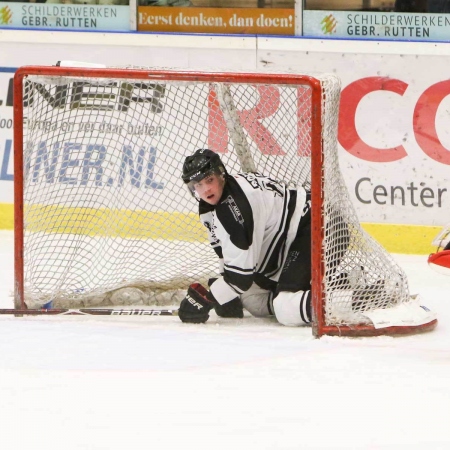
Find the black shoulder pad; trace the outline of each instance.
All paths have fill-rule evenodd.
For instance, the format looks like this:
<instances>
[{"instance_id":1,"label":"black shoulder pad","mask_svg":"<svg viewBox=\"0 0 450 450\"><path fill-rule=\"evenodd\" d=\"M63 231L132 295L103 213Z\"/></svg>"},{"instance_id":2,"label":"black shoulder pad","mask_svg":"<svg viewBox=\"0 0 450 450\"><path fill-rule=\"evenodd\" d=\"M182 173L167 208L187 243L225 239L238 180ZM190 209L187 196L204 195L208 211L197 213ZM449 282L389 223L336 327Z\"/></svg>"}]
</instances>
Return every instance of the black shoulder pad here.
<instances>
[{"instance_id":1,"label":"black shoulder pad","mask_svg":"<svg viewBox=\"0 0 450 450\"><path fill-rule=\"evenodd\" d=\"M221 201L216 207L216 211L217 217L229 235L232 243L237 247L243 250L247 250L252 244L254 226L253 213L249 202L245 194L242 189L234 178L229 177L222 196Z\"/></svg>"}]
</instances>

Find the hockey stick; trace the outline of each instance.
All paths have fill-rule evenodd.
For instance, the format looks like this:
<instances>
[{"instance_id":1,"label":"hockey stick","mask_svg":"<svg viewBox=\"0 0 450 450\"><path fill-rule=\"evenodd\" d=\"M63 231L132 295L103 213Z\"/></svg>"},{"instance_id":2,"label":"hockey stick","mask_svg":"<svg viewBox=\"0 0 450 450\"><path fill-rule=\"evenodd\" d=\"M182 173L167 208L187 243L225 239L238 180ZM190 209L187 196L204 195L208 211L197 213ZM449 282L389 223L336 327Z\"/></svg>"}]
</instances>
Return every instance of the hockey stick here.
<instances>
[{"instance_id":1,"label":"hockey stick","mask_svg":"<svg viewBox=\"0 0 450 450\"><path fill-rule=\"evenodd\" d=\"M0 314L8 314L20 316L23 315L103 315L126 316L178 316L178 309L172 309L161 310L149 309L96 309L82 308L80 309L0 309Z\"/></svg>"},{"instance_id":2,"label":"hockey stick","mask_svg":"<svg viewBox=\"0 0 450 450\"><path fill-rule=\"evenodd\" d=\"M69 309L64 308L44 309L26 309L22 308L8 309L0 309L0 315L4 315L9 314L18 316L27 315L103 315L126 316L178 316L178 309L113 309L91 308ZM208 293L207 289L198 283L194 283L189 286L196 291L200 295L204 296Z\"/></svg>"}]
</instances>

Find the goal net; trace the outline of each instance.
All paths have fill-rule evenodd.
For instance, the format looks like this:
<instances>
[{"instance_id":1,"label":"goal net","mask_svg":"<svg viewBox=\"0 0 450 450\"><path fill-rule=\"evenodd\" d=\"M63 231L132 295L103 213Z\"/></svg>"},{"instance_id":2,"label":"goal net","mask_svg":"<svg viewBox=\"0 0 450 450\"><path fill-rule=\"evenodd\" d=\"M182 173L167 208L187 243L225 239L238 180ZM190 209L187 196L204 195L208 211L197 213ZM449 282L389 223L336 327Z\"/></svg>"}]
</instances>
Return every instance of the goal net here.
<instances>
[{"instance_id":1,"label":"goal net","mask_svg":"<svg viewBox=\"0 0 450 450\"><path fill-rule=\"evenodd\" d=\"M22 67L15 75L15 112L16 308L40 308L51 300L56 307L177 304L190 283L217 276L219 268L217 259L199 222L196 200L189 195L181 179L181 169L184 158L199 148L208 148L220 154L229 172L256 171L284 181L292 188L303 185L312 190L314 334L343 334L386 333L398 328L419 330L430 329L436 322L429 318L412 319L410 311L417 302L410 297L406 275L385 250L361 229L339 169L337 143L337 125L341 82L333 75L316 76L283 74L185 72L136 68L114 68ZM379 315L397 310L397 318L386 327Z\"/></svg>"}]
</instances>

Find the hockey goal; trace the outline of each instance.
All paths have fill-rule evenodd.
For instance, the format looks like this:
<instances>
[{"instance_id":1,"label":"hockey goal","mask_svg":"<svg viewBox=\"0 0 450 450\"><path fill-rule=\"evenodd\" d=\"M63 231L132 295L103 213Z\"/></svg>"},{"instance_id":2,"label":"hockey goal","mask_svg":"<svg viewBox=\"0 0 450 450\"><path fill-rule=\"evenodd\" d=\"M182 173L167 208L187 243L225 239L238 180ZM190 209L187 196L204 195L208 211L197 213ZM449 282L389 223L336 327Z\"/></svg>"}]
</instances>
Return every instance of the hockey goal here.
<instances>
[{"instance_id":1,"label":"hockey goal","mask_svg":"<svg viewBox=\"0 0 450 450\"><path fill-rule=\"evenodd\" d=\"M285 74L191 72L135 68L29 67L18 69L14 79L15 143L15 311L39 309L50 301L59 308L119 305L159 305L176 304L189 284L195 281L204 282L218 273L218 263L197 217L195 200L187 192L180 178L184 157L205 146L219 153L230 172L256 171L284 181L291 187L304 185L312 189L313 235L313 334L366 335L407 333L431 330L436 324L435 317L410 297L406 276L382 247L367 235L360 226L339 169L337 143L337 125L341 82L333 75L316 76Z\"/></svg>"}]
</instances>

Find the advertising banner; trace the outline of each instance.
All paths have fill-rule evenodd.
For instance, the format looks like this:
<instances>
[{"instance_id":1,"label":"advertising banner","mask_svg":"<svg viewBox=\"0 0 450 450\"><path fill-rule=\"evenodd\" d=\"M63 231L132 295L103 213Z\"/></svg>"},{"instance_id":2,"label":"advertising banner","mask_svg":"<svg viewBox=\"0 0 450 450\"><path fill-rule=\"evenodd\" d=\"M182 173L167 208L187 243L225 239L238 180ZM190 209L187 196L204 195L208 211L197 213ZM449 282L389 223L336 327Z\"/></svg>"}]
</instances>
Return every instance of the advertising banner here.
<instances>
[{"instance_id":1,"label":"advertising banner","mask_svg":"<svg viewBox=\"0 0 450 450\"><path fill-rule=\"evenodd\" d=\"M7 28L23 28L81 30L92 31L96 30L107 31L130 31L130 7L126 5L85 5L30 3L0 2L0 27Z\"/></svg>"},{"instance_id":2,"label":"advertising banner","mask_svg":"<svg viewBox=\"0 0 450 450\"><path fill-rule=\"evenodd\" d=\"M237 38L211 38L207 47L200 38L190 37L189 45L181 52L179 44L171 46L172 40L180 39L175 35L136 35L145 41L140 43L141 47L119 46L115 52L106 52L103 59L95 61L111 65L136 64L143 59L138 53L151 46L152 65L162 67L165 61L184 55L183 64L193 70L215 66L219 70L246 70L309 73L335 73L340 77L342 84L338 134L340 164L344 179L360 220L366 223L398 224L435 227L448 223L450 206L450 129L448 125L448 112L450 108L450 85L446 68L450 61L450 53L445 45L427 43L373 42L283 38L255 38L252 44L248 36L245 47L237 48ZM13 203L13 184L12 77L15 70L4 63L0 73L0 203ZM13 43L4 43L4 50L12 55L21 53L24 64L35 56L37 45L27 44L26 48ZM89 54L95 47L94 43L75 46L64 45L64 58L80 60L78 52ZM45 57L54 62L61 58L61 49L49 43Z\"/></svg>"},{"instance_id":3,"label":"advertising banner","mask_svg":"<svg viewBox=\"0 0 450 450\"><path fill-rule=\"evenodd\" d=\"M390 61L391 76L366 75L364 70L353 70L343 84L339 114L338 140L341 147L341 166L347 186L363 222L374 222L401 223L424 225L435 225L447 222L450 208L450 151L450 135L447 112L450 108L450 82L438 73L437 61L430 57L423 57L427 62L421 70L416 62L417 57L403 55L401 71L396 74L394 66L399 63L397 55L383 55L384 59ZM83 135L87 140L84 146L115 133L135 139L146 137L138 148L147 148L152 139L160 138L163 131L152 122L136 128L134 123L128 123L127 127L116 130L113 123L105 122L100 113L94 125L75 122L48 123L40 121L31 124L25 119L24 128L46 127L50 130L57 126ZM0 72L1 78L0 135L1 139L0 152L0 179L3 184L13 180L12 163L12 140L11 73ZM7 201L12 192L10 187L0 193L0 201ZM353 55L353 65L359 60L361 68L367 55ZM142 174L143 186L148 184L147 178L153 180L153 168L146 177ZM335 66L338 73L349 67L347 62ZM129 154L126 160L134 161L138 156ZM175 133L171 141L177 141L177 127L173 126ZM29 167L36 171L33 157ZM49 144L45 146L47 152L53 147ZM164 179L170 178L170 174L164 173ZM257 138L250 134L249 139L256 139L258 145ZM327 60L332 60L334 55L330 54ZM159 151L156 144L153 151Z\"/></svg>"},{"instance_id":4,"label":"advertising banner","mask_svg":"<svg viewBox=\"0 0 450 450\"><path fill-rule=\"evenodd\" d=\"M295 35L295 18L294 9L250 8L204 8L176 7L138 7L138 20L137 25L138 31L167 32L209 33L226 34L242 34Z\"/></svg>"},{"instance_id":5,"label":"advertising banner","mask_svg":"<svg viewBox=\"0 0 450 450\"><path fill-rule=\"evenodd\" d=\"M450 15L444 14L430 14L383 12L317 11L303 10L303 36L309 37L352 38L359 38L379 40L384 39L390 39L424 41L450 41Z\"/></svg>"},{"instance_id":6,"label":"advertising banner","mask_svg":"<svg viewBox=\"0 0 450 450\"><path fill-rule=\"evenodd\" d=\"M345 151L342 160L347 182L358 208L362 211L366 221L372 221L381 216L391 223L434 224L448 221L450 206L450 151L450 137L447 111L449 107L450 82L446 80L426 80L422 83L410 83L407 74L401 78L372 76L356 79L346 86L342 91L338 140Z\"/></svg>"},{"instance_id":7,"label":"advertising banner","mask_svg":"<svg viewBox=\"0 0 450 450\"><path fill-rule=\"evenodd\" d=\"M397 53L395 43L389 43L390 47L378 52L373 50L367 43L359 42L351 48L347 42L348 53L338 50L338 42L334 41L333 51L316 51L309 45L307 51L299 48L299 41L285 41L283 49L266 48L260 43L260 57L278 68L293 71L308 69L313 72L335 72L341 77L342 91L339 118L338 138L341 150L340 163L344 178L361 221L366 222L421 225L441 225L449 221L450 201L450 133L448 112L450 108L450 83L445 69L446 61L450 61L450 56L443 54L430 54L435 46L411 48L402 47L404 53Z\"/></svg>"},{"instance_id":8,"label":"advertising banner","mask_svg":"<svg viewBox=\"0 0 450 450\"><path fill-rule=\"evenodd\" d=\"M0 203L13 203L13 112L13 84L12 82L15 69L11 68L0 68Z\"/></svg>"}]
</instances>

